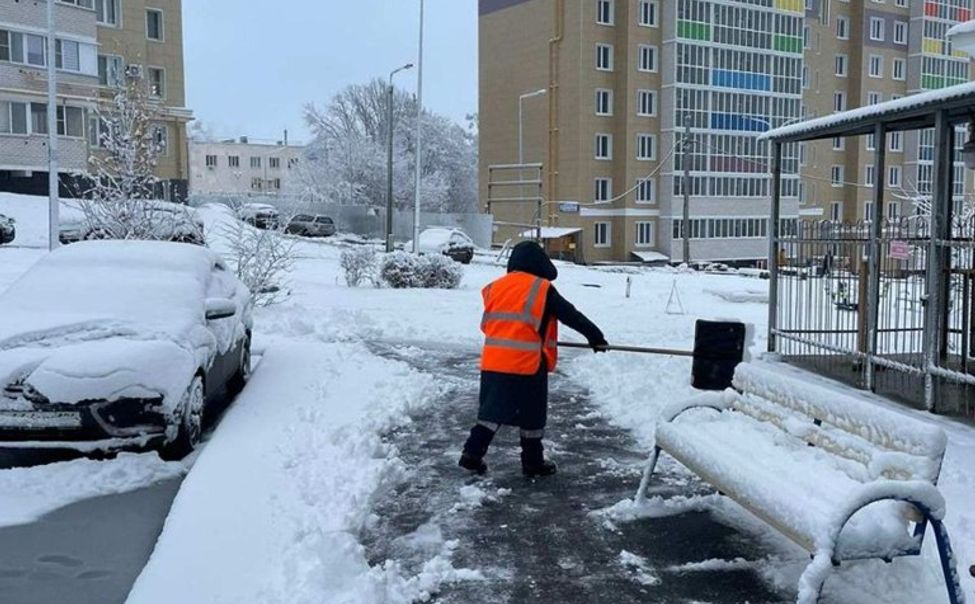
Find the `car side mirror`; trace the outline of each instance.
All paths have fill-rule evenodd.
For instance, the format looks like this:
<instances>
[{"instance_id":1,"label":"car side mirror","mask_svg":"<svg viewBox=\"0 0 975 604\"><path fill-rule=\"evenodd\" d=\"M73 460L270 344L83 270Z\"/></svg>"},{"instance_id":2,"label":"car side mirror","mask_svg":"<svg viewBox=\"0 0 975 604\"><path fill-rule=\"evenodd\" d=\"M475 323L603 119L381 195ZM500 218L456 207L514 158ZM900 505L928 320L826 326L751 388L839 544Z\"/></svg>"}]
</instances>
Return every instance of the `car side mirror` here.
<instances>
[{"instance_id":1,"label":"car side mirror","mask_svg":"<svg viewBox=\"0 0 975 604\"><path fill-rule=\"evenodd\" d=\"M205 303L205 317L207 321L219 320L234 317L237 313L237 309L236 305L232 300L224 298L208 298Z\"/></svg>"}]
</instances>

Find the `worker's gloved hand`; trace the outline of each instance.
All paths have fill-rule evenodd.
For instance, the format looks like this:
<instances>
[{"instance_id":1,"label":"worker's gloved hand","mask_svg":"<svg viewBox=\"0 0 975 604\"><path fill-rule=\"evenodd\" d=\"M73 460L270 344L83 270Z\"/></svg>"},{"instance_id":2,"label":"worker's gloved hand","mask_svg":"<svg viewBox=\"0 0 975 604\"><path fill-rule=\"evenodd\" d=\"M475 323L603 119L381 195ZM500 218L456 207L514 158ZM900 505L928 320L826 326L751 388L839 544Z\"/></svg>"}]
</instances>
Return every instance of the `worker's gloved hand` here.
<instances>
[{"instance_id":1,"label":"worker's gloved hand","mask_svg":"<svg viewBox=\"0 0 975 604\"><path fill-rule=\"evenodd\" d=\"M588 343L595 353L607 352L606 347L610 345L608 343L603 336L599 336L601 337L591 339Z\"/></svg>"}]
</instances>

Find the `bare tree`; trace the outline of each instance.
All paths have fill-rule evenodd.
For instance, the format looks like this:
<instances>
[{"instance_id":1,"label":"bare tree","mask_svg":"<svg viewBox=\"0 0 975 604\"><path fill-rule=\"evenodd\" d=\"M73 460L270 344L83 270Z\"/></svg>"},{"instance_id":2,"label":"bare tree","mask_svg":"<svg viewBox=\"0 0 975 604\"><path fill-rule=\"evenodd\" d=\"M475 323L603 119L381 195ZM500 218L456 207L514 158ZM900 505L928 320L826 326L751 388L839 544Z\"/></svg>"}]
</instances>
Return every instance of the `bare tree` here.
<instances>
[{"instance_id":1,"label":"bare tree","mask_svg":"<svg viewBox=\"0 0 975 604\"><path fill-rule=\"evenodd\" d=\"M283 216L276 228L260 229L247 223L248 212L247 203L241 200L234 200L229 206L236 219L223 224L221 236L226 243L225 258L240 279L251 291L258 306L270 306L281 302L289 296L287 279L289 274L293 272L297 254L297 239L284 236L283 230L289 219Z\"/></svg>"}]
</instances>

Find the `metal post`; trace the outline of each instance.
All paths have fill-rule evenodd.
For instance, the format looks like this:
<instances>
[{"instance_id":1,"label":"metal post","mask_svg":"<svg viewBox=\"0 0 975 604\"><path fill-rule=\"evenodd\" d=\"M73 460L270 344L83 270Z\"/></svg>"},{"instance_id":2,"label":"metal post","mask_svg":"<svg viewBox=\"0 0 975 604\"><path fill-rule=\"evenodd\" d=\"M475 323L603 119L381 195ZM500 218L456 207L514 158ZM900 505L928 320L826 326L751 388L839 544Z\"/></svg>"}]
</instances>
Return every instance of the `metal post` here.
<instances>
[{"instance_id":1,"label":"metal post","mask_svg":"<svg viewBox=\"0 0 975 604\"><path fill-rule=\"evenodd\" d=\"M943 298L943 291L945 260L945 248L938 242L947 239L946 234L951 228L945 228L947 205L951 203L951 181L953 172L950 157L954 139L952 127L945 110L941 110L936 114L935 135L934 185L931 208L930 240L928 258L924 351L925 379L925 405L929 412L937 412L937 403L939 396L939 383L931 371L938 365L941 349L943 322L941 317L947 302Z\"/></svg>"},{"instance_id":2,"label":"metal post","mask_svg":"<svg viewBox=\"0 0 975 604\"><path fill-rule=\"evenodd\" d=\"M387 177L386 206L386 225L385 250L388 254L393 251L393 238L392 234L393 230L392 224L393 216L393 143L394 129L393 125L394 117L394 91L391 74L387 95L387 122L388 120L387 128L388 132L387 141Z\"/></svg>"},{"instance_id":3,"label":"metal post","mask_svg":"<svg viewBox=\"0 0 975 604\"><path fill-rule=\"evenodd\" d=\"M865 370L865 386L867 390L876 391L874 357L878 351L880 320L879 316L881 275L880 268L881 238L883 234L884 206L884 184L886 180L886 129L883 124L876 124L874 133L875 149L875 171L873 203L873 213L871 225L871 234L868 250L867 290L866 325L867 340L865 350L867 356Z\"/></svg>"},{"instance_id":4,"label":"metal post","mask_svg":"<svg viewBox=\"0 0 975 604\"><path fill-rule=\"evenodd\" d=\"M59 188L58 165L57 111L56 88L57 90L55 4L54 0L48 0L47 5L48 34L47 49L48 96L47 103L49 195L49 248L52 252L59 246Z\"/></svg>"},{"instance_id":5,"label":"metal post","mask_svg":"<svg viewBox=\"0 0 975 604\"><path fill-rule=\"evenodd\" d=\"M689 153L691 138L691 119L688 115L685 119L685 133L682 147L683 155L683 166L684 170L683 181L684 186L683 197L683 217L682 224L683 246L683 262L689 266L691 261L690 242L690 189L691 185L690 172L690 153Z\"/></svg>"},{"instance_id":6,"label":"metal post","mask_svg":"<svg viewBox=\"0 0 975 604\"><path fill-rule=\"evenodd\" d=\"M422 124L423 102L423 74L424 28L424 0L420 0L420 15L418 61L418 77L417 90L416 159L414 218L413 241L413 253L418 255L419 249L421 210L422 166Z\"/></svg>"},{"instance_id":7,"label":"metal post","mask_svg":"<svg viewBox=\"0 0 975 604\"><path fill-rule=\"evenodd\" d=\"M770 240L769 253L769 287L768 352L775 353L777 348L775 332L778 328L779 248L780 241L781 187L782 143L774 140L772 151L772 189L769 231Z\"/></svg>"}]
</instances>

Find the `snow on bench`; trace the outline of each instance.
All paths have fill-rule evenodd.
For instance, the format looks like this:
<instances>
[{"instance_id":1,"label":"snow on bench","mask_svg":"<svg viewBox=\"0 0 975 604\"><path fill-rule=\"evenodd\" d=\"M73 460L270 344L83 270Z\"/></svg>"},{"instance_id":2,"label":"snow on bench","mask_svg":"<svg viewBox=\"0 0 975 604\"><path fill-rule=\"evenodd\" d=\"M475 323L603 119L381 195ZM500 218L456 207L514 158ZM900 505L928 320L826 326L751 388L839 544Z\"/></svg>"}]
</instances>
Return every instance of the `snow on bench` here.
<instances>
[{"instance_id":1,"label":"snow on bench","mask_svg":"<svg viewBox=\"0 0 975 604\"><path fill-rule=\"evenodd\" d=\"M799 581L799 603L817 602L830 569L842 561L919 555L928 523L935 533L951 604L964 602L947 533L942 523L946 505L936 486L947 441L945 433L939 428L826 386L800 379L768 361L740 364L734 379L735 389L720 393L706 393L664 409L656 431L656 444L636 498L642 502L661 451L665 452L733 500L813 555L813 560Z\"/></svg>"}]
</instances>

